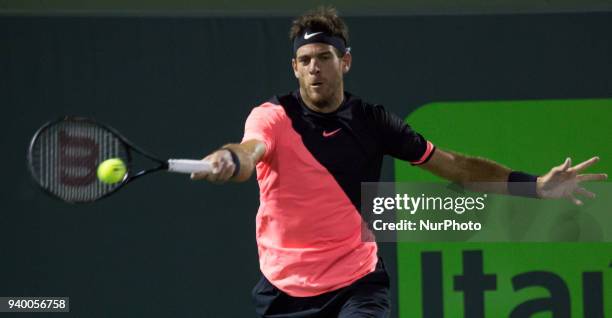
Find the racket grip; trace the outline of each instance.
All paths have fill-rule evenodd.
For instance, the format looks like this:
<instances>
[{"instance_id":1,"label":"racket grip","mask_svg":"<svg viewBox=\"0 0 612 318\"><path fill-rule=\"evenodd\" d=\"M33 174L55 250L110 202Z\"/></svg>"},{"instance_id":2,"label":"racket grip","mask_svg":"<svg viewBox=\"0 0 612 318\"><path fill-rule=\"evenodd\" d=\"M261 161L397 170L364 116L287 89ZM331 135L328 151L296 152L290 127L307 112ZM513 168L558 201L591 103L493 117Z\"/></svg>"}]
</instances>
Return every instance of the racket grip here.
<instances>
[{"instance_id":1,"label":"racket grip","mask_svg":"<svg viewBox=\"0 0 612 318\"><path fill-rule=\"evenodd\" d=\"M200 160L180 159L168 159L168 172L182 173L189 174L197 172L207 172L212 171L212 165L208 162Z\"/></svg>"}]
</instances>

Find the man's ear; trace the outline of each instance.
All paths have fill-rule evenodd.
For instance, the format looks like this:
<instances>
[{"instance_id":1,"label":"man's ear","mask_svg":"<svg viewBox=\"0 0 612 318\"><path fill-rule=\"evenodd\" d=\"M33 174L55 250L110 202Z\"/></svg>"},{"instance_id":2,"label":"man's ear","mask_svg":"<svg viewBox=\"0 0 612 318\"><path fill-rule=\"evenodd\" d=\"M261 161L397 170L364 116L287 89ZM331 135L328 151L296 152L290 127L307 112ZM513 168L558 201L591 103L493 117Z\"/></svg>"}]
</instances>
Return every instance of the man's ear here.
<instances>
[{"instance_id":1,"label":"man's ear","mask_svg":"<svg viewBox=\"0 0 612 318\"><path fill-rule=\"evenodd\" d=\"M348 52L341 58L342 60L342 69L343 73L346 73L350 70L352 61L352 56L350 52Z\"/></svg>"},{"instance_id":2,"label":"man's ear","mask_svg":"<svg viewBox=\"0 0 612 318\"><path fill-rule=\"evenodd\" d=\"M292 63L292 67L294 74L295 78L298 79L299 77L299 75L297 69L297 63L295 58L292 58L291 65Z\"/></svg>"}]
</instances>

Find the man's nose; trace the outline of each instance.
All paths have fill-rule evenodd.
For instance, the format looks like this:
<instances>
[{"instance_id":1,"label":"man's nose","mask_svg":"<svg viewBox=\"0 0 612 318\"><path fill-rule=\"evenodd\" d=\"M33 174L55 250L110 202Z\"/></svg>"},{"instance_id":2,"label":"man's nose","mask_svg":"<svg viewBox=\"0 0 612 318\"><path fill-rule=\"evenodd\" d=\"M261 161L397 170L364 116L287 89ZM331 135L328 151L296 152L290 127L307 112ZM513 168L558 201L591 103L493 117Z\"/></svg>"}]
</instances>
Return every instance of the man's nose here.
<instances>
[{"instance_id":1,"label":"man's nose","mask_svg":"<svg viewBox=\"0 0 612 318\"><path fill-rule=\"evenodd\" d=\"M309 73L314 74L316 74L320 72L320 68L318 59L312 58L308 66L308 69Z\"/></svg>"}]
</instances>

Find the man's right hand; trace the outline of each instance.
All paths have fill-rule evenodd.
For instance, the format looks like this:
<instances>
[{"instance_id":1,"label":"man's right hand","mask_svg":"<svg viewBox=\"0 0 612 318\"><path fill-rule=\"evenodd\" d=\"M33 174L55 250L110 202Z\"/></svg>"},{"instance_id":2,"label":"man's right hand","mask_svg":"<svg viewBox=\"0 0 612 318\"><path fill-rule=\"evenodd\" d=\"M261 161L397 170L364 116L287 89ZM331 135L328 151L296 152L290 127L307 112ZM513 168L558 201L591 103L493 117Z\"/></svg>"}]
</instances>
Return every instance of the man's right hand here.
<instances>
[{"instance_id":1,"label":"man's right hand","mask_svg":"<svg viewBox=\"0 0 612 318\"><path fill-rule=\"evenodd\" d=\"M262 159L266 151L266 147L263 141L252 139L238 144L226 144L222 149L218 150L207 156L203 160L209 162L214 169L210 172L195 173L190 176L194 180L205 180L217 183L223 183L230 180L236 182L243 182L249 179L253 172L257 163ZM235 154L240 167L236 167L230 151L226 149L231 149ZM240 169L236 176L232 178L235 169Z\"/></svg>"},{"instance_id":2,"label":"man's right hand","mask_svg":"<svg viewBox=\"0 0 612 318\"><path fill-rule=\"evenodd\" d=\"M222 183L226 182L230 180L236 168L231 155L230 151L225 149L221 149L216 151L201 160L209 162L212 166L212 172L200 172L191 174L191 180L204 180L216 183Z\"/></svg>"}]
</instances>

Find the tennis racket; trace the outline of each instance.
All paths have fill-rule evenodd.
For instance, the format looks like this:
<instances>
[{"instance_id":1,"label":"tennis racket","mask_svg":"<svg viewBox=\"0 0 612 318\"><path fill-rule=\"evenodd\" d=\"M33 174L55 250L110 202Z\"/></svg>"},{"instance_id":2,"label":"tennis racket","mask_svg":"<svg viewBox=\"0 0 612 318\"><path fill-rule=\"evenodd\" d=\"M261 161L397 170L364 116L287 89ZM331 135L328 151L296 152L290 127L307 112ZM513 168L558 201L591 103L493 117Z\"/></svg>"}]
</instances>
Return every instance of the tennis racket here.
<instances>
[{"instance_id":1,"label":"tennis racket","mask_svg":"<svg viewBox=\"0 0 612 318\"><path fill-rule=\"evenodd\" d=\"M159 171L165 171L189 174L195 172L205 172L213 170L208 162L200 160L174 159L162 160L134 145L114 129L91 119L78 117L64 117L57 120L46 123L34 134L28 149L27 159L30 171L37 184L47 193L53 197L69 203L83 203L96 201L109 196L129 183L145 175ZM122 181L112 184L103 183L97 179L97 168L100 163L111 158L119 158L127 165L127 171ZM148 169L135 169L133 161L134 155L140 155L153 163Z\"/></svg>"}]
</instances>

